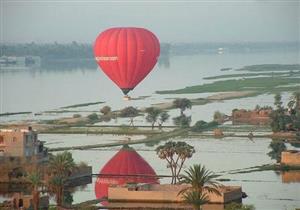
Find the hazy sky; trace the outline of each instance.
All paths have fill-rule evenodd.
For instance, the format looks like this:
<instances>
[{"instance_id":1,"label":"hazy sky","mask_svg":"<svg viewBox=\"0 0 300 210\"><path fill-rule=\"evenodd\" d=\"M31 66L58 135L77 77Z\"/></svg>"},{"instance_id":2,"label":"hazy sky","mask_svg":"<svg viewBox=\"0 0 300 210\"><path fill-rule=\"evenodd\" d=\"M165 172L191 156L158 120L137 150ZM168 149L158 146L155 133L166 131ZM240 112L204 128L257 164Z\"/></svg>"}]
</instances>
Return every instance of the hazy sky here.
<instances>
[{"instance_id":1,"label":"hazy sky","mask_svg":"<svg viewBox=\"0 0 300 210\"><path fill-rule=\"evenodd\" d=\"M109 27L124 26L146 27L156 34L162 42L228 42L251 41L300 41L300 0L292 1L284 0L280 1L260 0L247 1L243 0L221 1L145 1L89 1L53 0L49 1L43 0L1 0L1 42L69 42L73 41L82 42L93 42L98 34Z\"/></svg>"}]
</instances>

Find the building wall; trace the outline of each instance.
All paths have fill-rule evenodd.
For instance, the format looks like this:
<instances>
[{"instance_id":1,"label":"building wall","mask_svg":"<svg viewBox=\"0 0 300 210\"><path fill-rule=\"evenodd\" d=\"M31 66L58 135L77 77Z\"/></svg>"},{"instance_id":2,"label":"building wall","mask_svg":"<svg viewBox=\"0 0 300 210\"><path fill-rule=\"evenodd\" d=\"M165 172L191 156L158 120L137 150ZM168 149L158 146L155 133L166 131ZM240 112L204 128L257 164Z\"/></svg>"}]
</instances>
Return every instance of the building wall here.
<instances>
[{"instance_id":1,"label":"building wall","mask_svg":"<svg viewBox=\"0 0 300 210\"><path fill-rule=\"evenodd\" d=\"M183 200L181 195L178 195L179 191L186 187L182 185L145 185L150 187L135 188L119 187L109 187L108 192L108 199L114 201L125 201L146 202L182 202ZM210 203L225 203L236 200L241 199L242 193L241 187L227 187L225 186L220 188L221 196L213 193L208 193Z\"/></svg>"},{"instance_id":2,"label":"building wall","mask_svg":"<svg viewBox=\"0 0 300 210\"><path fill-rule=\"evenodd\" d=\"M20 157L25 156L27 157L32 156L38 153L37 140L37 135L34 131L22 130L0 130L0 148L1 154L2 156L11 157Z\"/></svg>"},{"instance_id":3,"label":"building wall","mask_svg":"<svg viewBox=\"0 0 300 210\"><path fill-rule=\"evenodd\" d=\"M281 164L289 165L294 166L300 166L300 151L285 151L281 153Z\"/></svg>"},{"instance_id":4,"label":"building wall","mask_svg":"<svg viewBox=\"0 0 300 210\"><path fill-rule=\"evenodd\" d=\"M271 112L273 111L268 109L264 110L253 110L253 111L242 109L240 110L234 110L232 113L232 121L236 123L241 123L260 124L266 124L270 123L271 119L270 120L270 116Z\"/></svg>"}]
</instances>

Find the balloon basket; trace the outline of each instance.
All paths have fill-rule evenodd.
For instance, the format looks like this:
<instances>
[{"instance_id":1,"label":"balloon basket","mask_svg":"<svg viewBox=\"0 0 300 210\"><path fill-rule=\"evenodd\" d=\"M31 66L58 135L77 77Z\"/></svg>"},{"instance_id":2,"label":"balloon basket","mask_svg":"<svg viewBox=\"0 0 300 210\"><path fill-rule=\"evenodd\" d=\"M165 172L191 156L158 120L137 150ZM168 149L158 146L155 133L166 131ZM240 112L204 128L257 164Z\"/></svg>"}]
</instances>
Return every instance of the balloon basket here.
<instances>
[{"instance_id":1,"label":"balloon basket","mask_svg":"<svg viewBox=\"0 0 300 210\"><path fill-rule=\"evenodd\" d=\"M131 99L131 97L127 95L126 94L123 98L124 101L130 101Z\"/></svg>"}]
</instances>

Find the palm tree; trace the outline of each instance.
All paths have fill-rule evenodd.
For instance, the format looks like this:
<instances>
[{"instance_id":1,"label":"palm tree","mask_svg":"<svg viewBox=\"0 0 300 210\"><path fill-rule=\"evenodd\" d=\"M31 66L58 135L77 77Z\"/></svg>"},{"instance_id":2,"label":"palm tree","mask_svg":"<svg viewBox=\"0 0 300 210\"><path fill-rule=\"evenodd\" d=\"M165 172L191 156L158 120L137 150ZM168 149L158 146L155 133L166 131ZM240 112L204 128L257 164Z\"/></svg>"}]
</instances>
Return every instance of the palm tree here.
<instances>
[{"instance_id":1,"label":"palm tree","mask_svg":"<svg viewBox=\"0 0 300 210\"><path fill-rule=\"evenodd\" d=\"M296 105L296 109L299 109L300 107L300 91L297 92L297 91L293 93L293 95Z\"/></svg>"},{"instance_id":2,"label":"palm tree","mask_svg":"<svg viewBox=\"0 0 300 210\"><path fill-rule=\"evenodd\" d=\"M66 177L70 175L72 171L75 166L74 160L71 153L67 151L58 154L50 157L49 166L49 170L53 175L57 175L62 177Z\"/></svg>"},{"instance_id":3,"label":"palm tree","mask_svg":"<svg viewBox=\"0 0 300 210\"><path fill-rule=\"evenodd\" d=\"M70 176L75 166L75 164L71 153L67 151L64 152L50 157L49 166L49 170L51 174L51 177L48 184L49 190L56 195L56 200L58 208L62 205L63 199L64 183L66 179Z\"/></svg>"},{"instance_id":4,"label":"palm tree","mask_svg":"<svg viewBox=\"0 0 300 210\"><path fill-rule=\"evenodd\" d=\"M217 176L212 172L206 169L205 166L201 166L200 164L196 164L185 170L185 175L182 175L179 183L182 184L189 184L189 187L187 187L182 190L178 193L182 195L185 201L195 206L197 203L198 207L198 208L195 209L200 209L200 206L208 202L208 197L207 193L214 193L219 195L221 194L218 189L221 185L214 180Z\"/></svg>"},{"instance_id":5,"label":"palm tree","mask_svg":"<svg viewBox=\"0 0 300 210\"><path fill-rule=\"evenodd\" d=\"M48 183L48 188L50 192L55 194L57 206L57 209L62 206L63 201L64 183L64 179L63 177L58 175L57 177L56 175L52 177L51 178Z\"/></svg>"},{"instance_id":6,"label":"palm tree","mask_svg":"<svg viewBox=\"0 0 300 210\"><path fill-rule=\"evenodd\" d=\"M204 193L197 191L187 191L187 192L183 194L183 198L184 202L189 203L187 204L192 204L195 210L200 210L202 205L203 205L209 202L209 200L208 196Z\"/></svg>"},{"instance_id":7,"label":"palm tree","mask_svg":"<svg viewBox=\"0 0 300 210\"><path fill-rule=\"evenodd\" d=\"M28 182L29 182L32 189L32 194L33 200L32 198L33 204L33 206L34 210L38 210L39 206L39 202L40 196L39 188L41 185L42 184L40 174L39 172L35 171L36 172L29 173L27 177Z\"/></svg>"}]
</instances>

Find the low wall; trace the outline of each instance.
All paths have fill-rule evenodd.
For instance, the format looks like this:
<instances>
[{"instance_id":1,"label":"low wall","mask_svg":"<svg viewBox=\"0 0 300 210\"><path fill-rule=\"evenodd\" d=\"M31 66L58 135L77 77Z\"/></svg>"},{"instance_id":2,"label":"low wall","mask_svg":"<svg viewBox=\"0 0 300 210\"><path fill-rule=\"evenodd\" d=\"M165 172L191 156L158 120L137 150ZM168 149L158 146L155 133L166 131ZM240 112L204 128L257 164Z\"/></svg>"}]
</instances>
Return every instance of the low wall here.
<instances>
[{"instance_id":1,"label":"low wall","mask_svg":"<svg viewBox=\"0 0 300 210\"><path fill-rule=\"evenodd\" d=\"M138 202L183 202L182 196L177 194L183 189L187 187L183 185L144 185L148 187L129 188L125 187L108 187L108 199L112 201L117 201ZM242 196L242 191L241 187L235 186L234 187L230 186L225 186L220 188L221 196L213 193L208 193L210 203L227 203L231 201L240 199Z\"/></svg>"}]
</instances>

